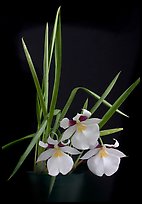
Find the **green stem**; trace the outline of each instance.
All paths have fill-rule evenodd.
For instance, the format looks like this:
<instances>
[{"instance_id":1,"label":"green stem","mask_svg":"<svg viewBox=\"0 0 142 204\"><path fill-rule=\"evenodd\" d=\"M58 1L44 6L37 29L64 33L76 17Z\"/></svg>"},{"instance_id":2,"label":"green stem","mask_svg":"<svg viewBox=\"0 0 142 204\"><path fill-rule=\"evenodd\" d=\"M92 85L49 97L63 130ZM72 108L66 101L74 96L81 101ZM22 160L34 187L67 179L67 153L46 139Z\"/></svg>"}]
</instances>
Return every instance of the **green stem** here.
<instances>
[{"instance_id":1,"label":"green stem","mask_svg":"<svg viewBox=\"0 0 142 204\"><path fill-rule=\"evenodd\" d=\"M78 167L80 157L81 157L84 151L81 152L81 153L77 158L74 164L73 169L76 169L77 165Z\"/></svg>"},{"instance_id":2,"label":"green stem","mask_svg":"<svg viewBox=\"0 0 142 204\"><path fill-rule=\"evenodd\" d=\"M99 137L100 142L102 146L104 145L101 137Z\"/></svg>"}]
</instances>

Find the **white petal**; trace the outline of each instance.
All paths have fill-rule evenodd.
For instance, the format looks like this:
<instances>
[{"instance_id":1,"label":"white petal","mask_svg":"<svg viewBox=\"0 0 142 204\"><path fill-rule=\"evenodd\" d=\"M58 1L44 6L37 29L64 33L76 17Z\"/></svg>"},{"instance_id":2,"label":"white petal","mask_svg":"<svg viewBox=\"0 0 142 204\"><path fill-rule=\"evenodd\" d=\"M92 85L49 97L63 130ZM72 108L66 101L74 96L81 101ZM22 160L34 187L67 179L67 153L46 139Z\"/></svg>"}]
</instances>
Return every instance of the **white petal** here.
<instances>
[{"instance_id":1,"label":"white petal","mask_svg":"<svg viewBox=\"0 0 142 204\"><path fill-rule=\"evenodd\" d=\"M104 167L105 174L108 176L111 176L112 175L118 170L120 162L120 158L113 155L108 154L110 155L109 156L103 157Z\"/></svg>"},{"instance_id":2,"label":"white petal","mask_svg":"<svg viewBox=\"0 0 142 204\"><path fill-rule=\"evenodd\" d=\"M113 140L115 140L115 144L105 144L106 147L115 147L115 148L119 146L119 142L117 140L113 138Z\"/></svg>"},{"instance_id":3,"label":"white petal","mask_svg":"<svg viewBox=\"0 0 142 204\"><path fill-rule=\"evenodd\" d=\"M60 127L63 127L61 128L65 129L69 127L69 119L67 118L63 118L60 122Z\"/></svg>"},{"instance_id":4,"label":"white petal","mask_svg":"<svg viewBox=\"0 0 142 204\"><path fill-rule=\"evenodd\" d=\"M84 150L88 149L92 146L95 146L100 134L99 127L96 123L95 125L88 125L85 130L81 131L83 132L76 131L71 140L72 143L74 147L75 147L79 149ZM80 123L84 124L83 122Z\"/></svg>"},{"instance_id":5,"label":"white petal","mask_svg":"<svg viewBox=\"0 0 142 204\"><path fill-rule=\"evenodd\" d=\"M85 109L81 109L83 110L83 114L82 115L87 117L88 119L91 115L91 112Z\"/></svg>"},{"instance_id":6,"label":"white petal","mask_svg":"<svg viewBox=\"0 0 142 204\"><path fill-rule=\"evenodd\" d=\"M64 155L60 157L56 158L58 159L58 163L59 167L58 165L60 173L63 173L61 174L65 175L69 172L70 172L72 168L74 163L73 164L73 159L68 155L64 153Z\"/></svg>"},{"instance_id":7,"label":"white petal","mask_svg":"<svg viewBox=\"0 0 142 204\"><path fill-rule=\"evenodd\" d=\"M60 147L60 149L64 152L68 153L72 155L76 155L82 153L80 152L76 149L72 147L68 146L64 146L66 147Z\"/></svg>"},{"instance_id":8,"label":"white petal","mask_svg":"<svg viewBox=\"0 0 142 204\"><path fill-rule=\"evenodd\" d=\"M100 124L98 123L102 120L98 118L93 118L95 123L98 124Z\"/></svg>"},{"instance_id":9,"label":"white petal","mask_svg":"<svg viewBox=\"0 0 142 204\"><path fill-rule=\"evenodd\" d=\"M59 170L58 157L51 157L47 162L48 174L52 176L57 176L59 174Z\"/></svg>"},{"instance_id":10,"label":"white petal","mask_svg":"<svg viewBox=\"0 0 142 204\"><path fill-rule=\"evenodd\" d=\"M48 159L54 154L55 150L53 149L49 149L45 151L40 154L37 160L37 162L42 161L44 161Z\"/></svg>"},{"instance_id":11,"label":"white petal","mask_svg":"<svg viewBox=\"0 0 142 204\"><path fill-rule=\"evenodd\" d=\"M107 148L107 152L110 154L112 154L118 157L123 158L121 157L126 157L126 155L122 152L116 149L112 148Z\"/></svg>"},{"instance_id":12,"label":"white petal","mask_svg":"<svg viewBox=\"0 0 142 204\"><path fill-rule=\"evenodd\" d=\"M80 133L76 132L71 139L72 145L76 148L81 150L85 150L89 149L89 146L87 140L82 133Z\"/></svg>"},{"instance_id":13,"label":"white petal","mask_svg":"<svg viewBox=\"0 0 142 204\"><path fill-rule=\"evenodd\" d=\"M72 125L74 126L70 126L67 130L65 130L62 136L61 141L63 141L70 138L72 136L76 129L76 125Z\"/></svg>"},{"instance_id":14,"label":"white petal","mask_svg":"<svg viewBox=\"0 0 142 204\"><path fill-rule=\"evenodd\" d=\"M70 139L67 140L69 141L65 142L61 141L61 144L65 145L65 146L70 144Z\"/></svg>"},{"instance_id":15,"label":"white petal","mask_svg":"<svg viewBox=\"0 0 142 204\"><path fill-rule=\"evenodd\" d=\"M90 150L79 159L84 159L82 160L87 159L88 159L95 155L96 154L97 154L100 148L95 148L97 149L92 149Z\"/></svg>"},{"instance_id":16,"label":"white petal","mask_svg":"<svg viewBox=\"0 0 142 204\"><path fill-rule=\"evenodd\" d=\"M104 166L102 158L97 155L99 154L95 155L95 156L90 158L90 159L87 160L87 164L90 171L93 173L98 176L102 176L104 173Z\"/></svg>"},{"instance_id":17,"label":"white petal","mask_svg":"<svg viewBox=\"0 0 142 204\"><path fill-rule=\"evenodd\" d=\"M47 148L48 146L48 144L43 142L44 141L39 141L39 146L44 147L42 148Z\"/></svg>"},{"instance_id":18,"label":"white petal","mask_svg":"<svg viewBox=\"0 0 142 204\"><path fill-rule=\"evenodd\" d=\"M96 125L88 125L86 129L86 130L83 131L83 133L87 140L87 142L89 146L96 145L96 143L100 135L99 127L98 124L94 124Z\"/></svg>"},{"instance_id":19,"label":"white petal","mask_svg":"<svg viewBox=\"0 0 142 204\"><path fill-rule=\"evenodd\" d=\"M93 149L97 147L99 144L99 142L97 140L95 144L91 144L89 147L89 149Z\"/></svg>"},{"instance_id":20,"label":"white petal","mask_svg":"<svg viewBox=\"0 0 142 204\"><path fill-rule=\"evenodd\" d=\"M48 143L53 145L57 145L58 143L58 141L53 139L49 136L47 140Z\"/></svg>"},{"instance_id":21,"label":"white petal","mask_svg":"<svg viewBox=\"0 0 142 204\"><path fill-rule=\"evenodd\" d=\"M87 125L92 124L93 125L98 124L101 120L102 119L95 118L92 118L88 119L82 122L85 122L83 123Z\"/></svg>"},{"instance_id":22,"label":"white petal","mask_svg":"<svg viewBox=\"0 0 142 204\"><path fill-rule=\"evenodd\" d=\"M80 117L82 114L76 113L78 114L74 117L73 118L74 121L78 121Z\"/></svg>"}]
</instances>

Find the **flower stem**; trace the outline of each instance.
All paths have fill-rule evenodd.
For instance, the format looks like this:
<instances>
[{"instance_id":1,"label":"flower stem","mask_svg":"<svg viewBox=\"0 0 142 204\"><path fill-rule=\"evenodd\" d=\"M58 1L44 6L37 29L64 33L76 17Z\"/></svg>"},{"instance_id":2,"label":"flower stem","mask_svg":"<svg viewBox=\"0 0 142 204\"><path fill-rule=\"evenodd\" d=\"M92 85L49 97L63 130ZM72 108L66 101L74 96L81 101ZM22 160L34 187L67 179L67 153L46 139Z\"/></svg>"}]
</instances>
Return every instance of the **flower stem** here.
<instances>
[{"instance_id":1,"label":"flower stem","mask_svg":"<svg viewBox=\"0 0 142 204\"><path fill-rule=\"evenodd\" d=\"M99 138L100 142L102 146L104 145L102 140L100 136Z\"/></svg>"},{"instance_id":2,"label":"flower stem","mask_svg":"<svg viewBox=\"0 0 142 204\"><path fill-rule=\"evenodd\" d=\"M77 169L75 168L80 164L81 160L79 163L79 160L82 155L84 151L81 152L81 153L77 158L74 164L73 169Z\"/></svg>"}]
</instances>

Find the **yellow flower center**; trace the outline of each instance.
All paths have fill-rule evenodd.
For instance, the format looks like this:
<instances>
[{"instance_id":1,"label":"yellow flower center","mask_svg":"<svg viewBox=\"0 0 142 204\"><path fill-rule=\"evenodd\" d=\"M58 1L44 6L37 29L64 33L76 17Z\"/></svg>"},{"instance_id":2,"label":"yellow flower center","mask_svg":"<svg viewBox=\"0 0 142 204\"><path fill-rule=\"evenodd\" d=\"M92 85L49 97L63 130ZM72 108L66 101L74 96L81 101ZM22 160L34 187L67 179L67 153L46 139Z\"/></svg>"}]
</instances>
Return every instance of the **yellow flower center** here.
<instances>
[{"instance_id":1,"label":"yellow flower center","mask_svg":"<svg viewBox=\"0 0 142 204\"><path fill-rule=\"evenodd\" d=\"M99 155L101 158L109 156L108 155L108 153L104 147L101 147L103 148L99 151Z\"/></svg>"},{"instance_id":2,"label":"yellow flower center","mask_svg":"<svg viewBox=\"0 0 142 204\"><path fill-rule=\"evenodd\" d=\"M56 151L53 156L54 157L59 157L63 156L63 152L61 151L59 147L54 147L54 148Z\"/></svg>"},{"instance_id":3,"label":"yellow flower center","mask_svg":"<svg viewBox=\"0 0 142 204\"><path fill-rule=\"evenodd\" d=\"M82 132L82 131L86 130L87 126L86 128L86 125L82 124L81 122L77 122L76 126L77 124L77 128L78 132Z\"/></svg>"}]
</instances>

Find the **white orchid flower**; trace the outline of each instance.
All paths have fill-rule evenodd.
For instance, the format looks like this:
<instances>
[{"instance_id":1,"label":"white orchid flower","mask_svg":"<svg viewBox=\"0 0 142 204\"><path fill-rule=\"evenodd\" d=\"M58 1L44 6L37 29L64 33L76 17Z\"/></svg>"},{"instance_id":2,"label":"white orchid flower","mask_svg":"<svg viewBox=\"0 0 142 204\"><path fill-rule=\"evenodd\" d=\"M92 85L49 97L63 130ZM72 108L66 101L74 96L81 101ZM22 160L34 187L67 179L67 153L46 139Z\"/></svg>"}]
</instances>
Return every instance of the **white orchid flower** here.
<instances>
[{"instance_id":1,"label":"white orchid flower","mask_svg":"<svg viewBox=\"0 0 142 204\"><path fill-rule=\"evenodd\" d=\"M84 109L83 108L83 113L81 114L78 113L73 119L74 120L69 120L68 118L64 118L60 123L60 127L66 129L63 134L61 140L63 141L72 137L71 140L73 146L81 150L85 150L89 149L92 144L96 144L96 142L98 139L100 135L99 127L98 123L100 122L100 119L96 118L92 118L90 119L88 118L92 115L91 114L88 110Z\"/></svg>"},{"instance_id":2,"label":"white orchid flower","mask_svg":"<svg viewBox=\"0 0 142 204\"><path fill-rule=\"evenodd\" d=\"M39 143L40 146L44 148L47 148L47 150L46 150L40 154L37 160L37 162L44 161L48 160L47 161L47 167L49 175L53 176L57 176L60 173L64 175L66 175L72 168L74 163L72 158L68 154L74 155L80 154L80 152L74 148L69 146L65 146L57 141L58 140L55 140L50 137L49 137L47 143L45 143L41 141ZM69 153L67 154L65 153Z\"/></svg>"},{"instance_id":3,"label":"white orchid flower","mask_svg":"<svg viewBox=\"0 0 142 204\"><path fill-rule=\"evenodd\" d=\"M126 155L120 151L114 148L119 146L117 139L114 145L110 145L104 144L102 147L89 150L84 156L79 159L88 159L87 162L88 167L92 173L96 174L98 176L103 176L103 174L108 175L106 176L110 176L112 175L118 170L120 162L120 158L125 157L126 157ZM108 145L108 149L107 147Z\"/></svg>"}]
</instances>

